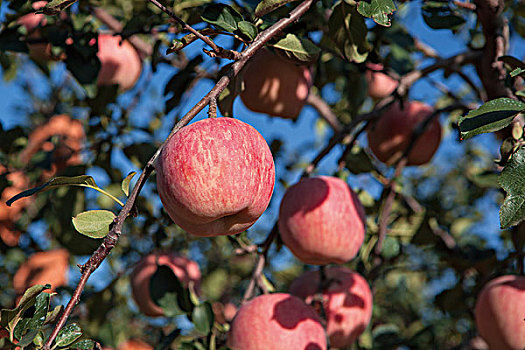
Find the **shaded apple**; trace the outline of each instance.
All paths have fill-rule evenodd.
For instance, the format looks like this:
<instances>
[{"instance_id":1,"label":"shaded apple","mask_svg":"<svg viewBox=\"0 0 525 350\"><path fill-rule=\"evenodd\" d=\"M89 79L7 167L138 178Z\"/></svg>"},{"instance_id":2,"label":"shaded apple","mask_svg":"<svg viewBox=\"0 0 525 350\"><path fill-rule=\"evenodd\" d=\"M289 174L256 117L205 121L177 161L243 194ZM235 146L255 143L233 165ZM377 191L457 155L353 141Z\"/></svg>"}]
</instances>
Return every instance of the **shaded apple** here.
<instances>
[{"instance_id":1,"label":"shaded apple","mask_svg":"<svg viewBox=\"0 0 525 350\"><path fill-rule=\"evenodd\" d=\"M241 121L230 118L209 118L186 126L168 140L159 157L156 165L158 191L165 209L174 222L189 233L200 236L230 235L241 232L252 226L268 206L274 187L275 173L272 155L264 138L251 126Z\"/></svg>"},{"instance_id":2,"label":"shaded apple","mask_svg":"<svg viewBox=\"0 0 525 350\"><path fill-rule=\"evenodd\" d=\"M298 183L288 188L281 202L278 223L280 235L285 244L299 260L305 263L322 265L332 263L340 264L348 261L355 257L364 240L365 228L365 214L364 209L357 196L347 184L339 178L327 176L316 177L303 179Z\"/></svg>"},{"instance_id":3,"label":"shaded apple","mask_svg":"<svg viewBox=\"0 0 525 350\"><path fill-rule=\"evenodd\" d=\"M155 317L164 315L162 308L153 302L150 293L150 282L152 277L157 270L157 266L168 266L185 287L191 282L198 291L201 276L198 264L194 261L182 256L172 253L161 253L159 254L150 254L142 258L135 267L130 277L133 298L139 309L145 315Z\"/></svg>"},{"instance_id":4,"label":"shaded apple","mask_svg":"<svg viewBox=\"0 0 525 350\"><path fill-rule=\"evenodd\" d=\"M367 63L366 65L367 69L365 74L368 86L368 95L375 99L382 99L392 94L398 85L397 81L385 73L381 72L385 67L381 64Z\"/></svg>"},{"instance_id":5,"label":"shaded apple","mask_svg":"<svg viewBox=\"0 0 525 350\"><path fill-rule=\"evenodd\" d=\"M476 324L479 334L489 345L489 349L506 350L520 350L525 349L525 276L505 275L492 280L484 286L478 297L475 308L475 316Z\"/></svg>"},{"instance_id":6,"label":"shaded apple","mask_svg":"<svg viewBox=\"0 0 525 350\"><path fill-rule=\"evenodd\" d=\"M370 148L376 157L382 162L391 165L402 156L409 146L415 129L431 115L434 111L432 107L421 102L415 101L405 101L403 110L399 102L395 102L392 106L385 111L374 124L370 125L367 130L368 143ZM429 163L439 146L442 132L440 123L438 118L434 117L423 133L419 135L413 146L407 156L407 165L420 165Z\"/></svg>"},{"instance_id":7,"label":"shaded apple","mask_svg":"<svg viewBox=\"0 0 525 350\"><path fill-rule=\"evenodd\" d=\"M287 118L297 118L307 99L312 82L312 76L308 67L304 65L298 65L293 62L278 56L267 49L263 48L249 61L243 75L244 90L239 94L245 106L252 111Z\"/></svg>"},{"instance_id":8,"label":"shaded apple","mask_svg":"<svg viewBox=\"0 0 525 350\"><path fill-rule=\"evenodd\" d=\"M242 306L234 317L228 337L227 346L234 350L322 350L327 348L325 331L319 319L314 310L297 297L283 293L277 293L258 296Z\"/></svg>"},{"instance_id":9,"label":"shaded apple","mask_svg":"<svg viewBox=\"0 0 525 350\"><path fill-rule=\"evenodd\" d=\"M66 285L68 280L69 256L69 252L64 249L57 249L48 251L38 252L31 255L28 260L21 264L13 278L13 285L14 289L18 295L23 294L26 289L34 285L41 284L50 284L52 292L58 287Z\"/></svg>"},{"instance_id":10,"label":"shaded apple","mask_svg":"<svg viewBox=\"0 0 525 350\"><path fill-rule=\"evenodd\" d=\"M326 331L330 340L330 345L336 348L342 348L351 345L364 331L368 325L371 319L373 302L372 293L366 280L359 274L343 267L325 269L327 284L322 293L323 306L326 317ZM290 293L304 299L306 303L311 304L318 293L320 284L320 276L319 271L310 271L305 273L292 282L290 289Z\"/></svg>"}]
</instances>

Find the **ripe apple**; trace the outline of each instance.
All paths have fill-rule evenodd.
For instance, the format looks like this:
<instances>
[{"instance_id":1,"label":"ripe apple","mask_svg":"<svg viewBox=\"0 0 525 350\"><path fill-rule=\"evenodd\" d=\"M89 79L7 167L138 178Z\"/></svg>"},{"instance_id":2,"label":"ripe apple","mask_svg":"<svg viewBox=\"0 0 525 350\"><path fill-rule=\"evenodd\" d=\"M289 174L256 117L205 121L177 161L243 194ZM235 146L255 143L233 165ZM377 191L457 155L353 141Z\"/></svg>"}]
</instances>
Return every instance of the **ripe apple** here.
<instances>
[{"instance_id":1,"label":"ripe apple","mask_svg":"<svg viewBox=\"0 0 525 350\"><path fill-rule=\"evenodd\" d=\"M331 263L340 264L344 263L356 256L364 240L365 228L365 214L364 209L357 196L347 184L340 178L325 176L304 179L287 189L280 206L278 226L283 241L296 257L304 263L322 265Z\"/></svg>"},{"instance_id":2,"label":"ripe apple","mask_svg":"<svg viewBox=\"0 0 525 350\"><path fill-rule=\"evenodd\" d=\"M32 40L37 40L42 38L41 31L37 28L40 26L45 26L47 23L46 15L42 14L31 13L20 17L17 21L17 23L25 27L27 34L26 38ZM51 48L51 44L47 42L40 42L28 44L29 56L37 62L44 62L52 59ZM33 10L39 10L47 4L47 1L37 1L32 4Z\"/></svg>"},{"instance_id":3,"label":"ripe apple","mask_svg":"<svg viewBox=\"0 0 525 350\"><path fill-rule=\"evenodd\" d=\"M319 319L314 310L297 297L284 293L278 293L258 296L242 306L234 317L228 337L227 346L234 350L263 350L267 349L278 350L322 350L327 348L325 331Z\"/></svg>"},{"instance_id":4,"label":"ripe apple","mask_svg":"<svg viewBox=\"0 0 525 350\"><path fill-rule=\"evenodd\" d=\"M525 276L506 275L494 279L484 286L478 297L475 309L475 318L478 331L481 336L489 345L490 349L505 350L525 350Z\"/></svg>"},{"instance_id":5,"label":"ripe apple","mask_svg":"<svg viewBox=\"0 0 525 350\"><path fill-rule=\"evenodd\" d=\"M52 164L51 169L44 172L44 177L49 178L69 166L78 165L82 163L82 158L80 152L83 148L85 136L83 126L81 121L74 119L67 115L62 114L53 116L45 123L34 130L29 136L28 144L21 154L19 159L24 163L28 163L31 158L37 151L42 150L46 152L52 152ZM54 136L58 136L58 141L56 147L49 139Z\"/></svg>"},{"instance_id":6,"label":"ripe apple","mask_svg":"<svg viewBox=\"0 0 525 350\"><path fill-rule=\"evenodd\" d=\"M385 67L381 64L367 63L366 65L367 69L365 74L368 85L368 95L374 99L382 99L392 94L398 85L398 81L397 81L384 73L380 72Z\"/></svg>"},{"instance_id":7,"label":"ripe apple","mask_svg":"<svg viewBox=\"0 0 525 350\"><path fill-rule=\"evenodd\" d=\"M141 259L134 269L130 277L132 290L132 295L140 311L147 316L157 317L163 315L163 311L161 307L154 303L150 295L150 282L152 277L157 270L157 266L168 266L182 283L186 287L191 281L198 291L201 276L199 267L197 263L185 257L170 253L162 253L160 254L149 254Z\"/></svg>"},{"instance_id":8,"label":"ripe apple","mask_svg":"<svg viewBox=\"0 0 525 350\"><path fill-rule=\"evenodd\" d=\"M324 312L326 316L326 331L329 337L331 346L337 348L341 348L349 346L362 334L371 320L372 312L372 293L366 280L359 274L343 267L326 268L326 277L328 284L326 288L322 293ZM310 271L305 273L292 282L290 289L290 293L304 299L308 304L312 303L318 291L320 283L319 271Z\"/></svg>"},{"instance_id":9,"label":"ripe apple","mask_svg":"<svg viewBox=\"0 0 525 350\"><path fill-rule=\"evenodd\" d=\"M224 304L220 302L215 302L212 304L212 308L215 316L215 319L218 323L223 324L230 322L234 317L237 312L237 307L233 304L229 302Z\"/></svg>"},{"instance_id":10,"label":"ripe apple","mask_svg":"<svg viewBox=\"0 0 525 350\"><path fill-rule=\"evenodd\" d=\"M156 165L158 191L165 209L174 222L189 233L200 236L232 235L241 232L252 226L268 206L274 187L275 173L272 155L266 141L253 127L239 120L222 117L202 120L185 127L172 137L163 148Z\"/></svg>"},{"instance_id":11,"label":"ripe apple","mask_svg":"<svg viewBox=\"0 0 525 350\"><path fill-rule=\"evenodd\" d=\"M120 36L115 36L108 34L100 34L98 37L98 51L97 56L101 63L101 68L98 75L97 82L98 85L109 85L118 84L123 91L128 90L133 87L140 76L142 68L142 63L138 54L131 44L127 40L122 40Z\"/></svg>"},{"instance_id":12,"label":"ripe apple","mask_svg":"<svg viewBox=\"0 0 525 350\"><path fill-rule=\"evenodd\" d=\"M10 222L4 222L0 221L0 240L6 245L10 247L13 247L18 245L21 234L21 232L15 228L13 224Z\"/></svg>"},{"instance_id":13,"label":"ripe apple","mask_svg":"<svg viewBox=\"0 0 525 350\"><path fill-rule=\"evenodd\" d=\"M66 285L68 280L69 256L69 252L63 249L54 250L34 253L21 265L15 274L13 280L13 287L17 294L21 295L28 288L34 285L41 284L50 284L52 292L58 287Z\"/></svg>"},{"instance_id":14,"label":"ripe apple","mask_svg":"<svg viewBox=\"0 0 525 350\"><path fill-rule=\"evenodd\" d=\"M404 103L404 109L401 109L399 102L395 102L379 119L377 122L367 129L368 143L373 153L380 161L389 165L393 164L404 152L410 144L413 133L418 124L425 121L428 116L434 112L432 107L421 102L415 101L408 101ZM430 123L426 129L418 138L409 152L406 165L421 165L429 162L438 148L441 140L441 126L438 118L436 116Z\"/></svg>"},{"instance_id":15,"label":"ripe apple","mask_svg":"<svg viewBox=\"0 0 525 350\"><path fill-rule=\"evenodd\" d=\"M18 220L23 209L29 204L30 200L29 198L23 198L16 201L10 206L7 206L6 201L21 192L27 189L29 185L29 180L25 174L21 171L13 171L6 174L6 179L12 183L12 185L3 189L0 198L0 222L7 222L12 223ZM4 166L0 165L0 174L4 174L8 171Z\"/></svg>"},{"instance_id":16,"label":"ripe apple","mask_svg":"<svg viewBox=\"0 0 525 350\"><path fill-rule=\"evenodd\" d=\"M145 342L141 340L137 339L130 339L120 344L117 348L117 350L154 350L153 346L152 346Z\"/></svg>"},{"instance_id":17,"label":"ripe apple","mask_svg":"<svg viewBox=\"0 0 525 350\"><path fill-rule=\"evenodd\" d=\"M309 90L312 84L312 77L309 67L302 65L297 65L290 61L280 57L266 49L261 49L249 62L244 72L243 77L244 90L240 94L241 99L246 107L254 112L263 113L275 116L294 119L298 116L304 105L309 93Z\"/></svg>"}]
</instances>

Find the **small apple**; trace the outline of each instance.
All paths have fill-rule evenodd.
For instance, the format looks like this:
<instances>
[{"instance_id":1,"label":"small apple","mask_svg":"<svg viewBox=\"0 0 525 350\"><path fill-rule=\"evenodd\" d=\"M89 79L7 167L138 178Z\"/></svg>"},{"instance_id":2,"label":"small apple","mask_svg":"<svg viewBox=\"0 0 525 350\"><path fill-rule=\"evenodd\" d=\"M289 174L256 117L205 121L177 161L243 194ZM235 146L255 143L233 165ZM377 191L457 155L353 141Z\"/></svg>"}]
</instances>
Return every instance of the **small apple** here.
<instances>
[{"instance_id":1,"label":"small apple","mask_svg":"<svg viewBox=\"0 0 525 350\"><path fill-rule=\"evenodd\" d=\"M117 350L154 350L153 346L152 346L145 342L139 339L130 339L118 345Z\"/></svg>"},{"instance_id":2,"label":"small apple","mask_svg":"<svg viewBox=\"0 0 525 350\"><path fill-rule=\"evenodd\" d=\"M402 110L399 102L396 102L380 116L376 123L370 126L367 131L368 143L375 156L382 162L388 165L392 164L401 157L410 144L413 133L419 123L424 122L428 116L434 112L432 107L421 102L415 101L406 101ZM415 142L408 155L406 165L420 165L429 163L440 144L442 131L439 119L435 117Z\"/></svg>"},{"instance_id":3,"label":"small apple","mask_svg":"<svg viewBox=\"0 0 525 350\"><path fill-rule=\"evenodd\" d=\"M140 76L142 69L142 62L137 52L128 41L122 40L120 36L115 36L108 34L100 34L98 37L98 51L97 56L101 63L101 68L98 75L97 82L98 85L109 85L118 84L123 91L131 89L135 84Z\"/></svg>"},{"instance_id":4,"label":"small apple","mask_svg":"<svg viewBox=\"0 0 525 350\"><path fill-rule=\"evenodd\" d=\"M10 222L4 222L0 221L0 240L6 245L10 247L13 247L18 245L21 234L21 232L15 228L13 224Z\"/></svg>"},{"instance_id":5,"label":"small apple","mask_svg":"<svg viewBox=\"0 0 525 350\"><path fill-rule=\"evenodd\" d=\"M35 253L28 258L28 260L21 264L13 278L13 285L14 289L18 295L23 294L26 289L34 285L41 284L50 284L52 292L58 287L66 285L68 280L69 256L69 252L63 248L54 250Z\"/></svg>"},{"instance_id":6,"label":"small apple","mask_svg":"<svg viewBox=\"0 0 525 350\"><path fill-rule=\"evenodd\" d=\"M234 317L228 337L227 346L234 350L263 350L267 349L278 350L323 350L327 348L325 331L319 319L314 310L297 297L283 293L278 293L258 296L242 306Z\"/></svg>"},{"instance_id":7,"label":"small apple","mask_svg":"<svg viewBox=\"0 0 525 350\"><path fill-rule=\"evenodd\" d=\"M366 280L359 274L343 267L326 269L326 278L328 285L322 293L324 312L326 316L326 331L330 340L330 345L336 348L341 348L349 346L362 334L368 325L371 319L373 302L372 293ZM304 299L306 303L311 304L318 293L320 282L319 271L310 271L305 273L292 282L290 289L290 293Z\"/></svg>"},{"instance_id":8,"label":"small apple","mask_svg":"<svg viewBox=\"0 0 525 350\"><path fill-rule=\"evenodd\" d=\"M21 171L16 171L8 172L5 166L0 165L0 174L3 174L7 172L6 179L12 183L12 185L1 190L0 203L0 222L7 222L11 224L19 219L22 211L29 204L30 200L29 198L23 198L16 201L10 206L7 206L6 201L21 192L27 189L29 185L29 180L25 174Z\"/></svg>"},{"instance_id":9,"label":"small apple","mask_svg":"<svg viewBox=\"0 0 525 350\"><path fill-rule=\"evenodd\" d=\"M475 309L475 319L478 331L480 335L489 345L489 349L506 350L525 350L525 276L505 275L492 280L484 286L478 297Z\"/></svg>"},{"instance_id":10,"label":"small apple","mask_svg":"<svg viewBox=\"0 0 525 350\"><path fill-rule=\"evenodd\" d=\"M237 119L223 118L208 118L186 126L170 138L163 148L156 165L158 191L165 209L174 222L189 233L199 236L231 235L244 231L255 223L268 206L273 190L275 178L274 164L271 152L264 138L251 126Z\"/></svg>"},{"instance_id":11,"label":"small apple","mask_svg":"<svg viewBox=\"0 0 525 350\"><path fill-rule=\"evenodd\" d=\"M288 188L281 202L278 223L280 234L283 241L296 257L304 263L322 265L331 263L342 264L354 258L359 250L364 240L365 228L365 214L363 206L357 196L347 184L339 178L326 176L315 177L303 179L298 183Z\"/></svg>"},{"instance_id":12,"label":"small apple","mask_svg":"<svg viewBox=\"0 0 525 350\"><path fill-rule=\"evenodd\" d=\"M201 276L199 267L197 263L185 257L174 254L162 253L160 254L149 254L141 259L134 269L130 277L132 290L132 295L140 311L147 316L156 317L164 315L161 307L154 303L150 295L150 282L152 277L157 270L157 266L168 266L185 287L191 282L198 291Z\"/></svg>"},{"instance_id":13,"label":"small apple","mask_svg":"<svg viewBox=\"0 0 525 350\"><path fill-rule=\"evenodd\" d=\"M394 92L398 85L398 81L397 81L386 74L381 72L385 67L381 64L367 63L366 65L367 69L365 74L368 85L368 95L374 99L382 99L389 96Z\"/></svg>"},{"instance_id":14,"label":"small apple","mask_svg":"<svg viewBox=\"0 0 525 350\"><path fill-rule=\"evenodd\" d=\"M219 323L222 324L229 323L234 317L237 311L237 307L233 304L229 302L224 304L220 302L215 302L212 304L212 308L215 316L215 320Z\"/></svg>"},{"instance_id":15,"label":"small apple","mask_svg":"<svg viewBox=\"0 0 525 350\"><path fill-rule=\"evenodd\" d=\"M294 119L298 116L304 105L308 96L310 88L312 84L312 75L309 68L304 65L297 65L290 61L280 57L267 49L263 48L250 60L244 72L243 76L244 90L239 94L245 106L252 111L281 117Z\"/></svg>"}]
</instances>

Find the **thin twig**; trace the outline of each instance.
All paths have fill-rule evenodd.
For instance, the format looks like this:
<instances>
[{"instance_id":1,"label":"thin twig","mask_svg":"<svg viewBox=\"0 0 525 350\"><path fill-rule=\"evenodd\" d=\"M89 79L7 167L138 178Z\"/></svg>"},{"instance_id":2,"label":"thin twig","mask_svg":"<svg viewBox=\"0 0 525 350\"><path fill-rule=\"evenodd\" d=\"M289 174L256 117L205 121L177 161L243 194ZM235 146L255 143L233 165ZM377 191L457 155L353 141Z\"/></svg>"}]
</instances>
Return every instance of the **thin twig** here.
<instances>
[{"instance_id":1,"label":"thin twig","mask_svg":"<svg viewBox=\"0 0 525 350\"><path fill-rule=\"evenodd\" d=\"M170 138L184 126L188 124L212 99L216 98L226 87L230 81L243 67L250 58L266 43L273 37L281 32L283 28L296 21L309 9L314 0L306 0L295 8L286 18L282 18L270 27L260 33L241 55L240 59L234 63L228 71L216 84L207 95L202 98L173 128L168 137L147 163L123 208L113 222L109 232L101 244L88 260L81 268L81 282L77 286L67 306L56 325L51 335L47 340L43 350L50 350L55 339L58 333L65 324L75 305L79 302L80 296L89 277L100 265L104 259L108 256L117 243L122 231L122 228L125 220L134 208L139 194L146 181L154 169L154 165L163 148Z\"/></svg>"},{"instance_id":2,"label":"thin twig","mask_svg":"<svg viewBox=\"0 0 525 350\"><path fill-rule=\"evenodd\" d=\"M330 106L318 95L312 92L310 92L307 98L306 103L310 105L316 109L321 117L330 125L335 132L340 132L343 128L337 117L333 112Z\"/></svg>"}]
</instances>

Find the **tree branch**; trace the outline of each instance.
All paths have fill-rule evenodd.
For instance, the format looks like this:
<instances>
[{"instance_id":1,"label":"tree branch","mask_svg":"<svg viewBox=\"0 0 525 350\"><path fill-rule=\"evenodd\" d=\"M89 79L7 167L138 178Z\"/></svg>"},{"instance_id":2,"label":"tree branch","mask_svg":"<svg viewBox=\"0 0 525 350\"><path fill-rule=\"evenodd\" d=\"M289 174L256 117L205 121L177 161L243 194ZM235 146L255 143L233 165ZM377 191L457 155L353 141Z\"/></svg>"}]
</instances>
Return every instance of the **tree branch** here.
<instances>
[{"instance_id":1,"label":"tree branch","mask_svg":"<svg viewBox=\"0 0 525 350\"><path fill-rule=\"evenodd\" d=\"M55 339L59 331L65 324L75 305L79 302L80 296L89 277L100 265L117 243L122 232L122 228L125 220L132 212L139 194L146 181L154 169L154 165L163 148L172 136L191 121L212 99L216 99L219 95L226 87L232 78L237 75L250 58L266 43L273 37L280 33L285 27L299 19L311 6L314 0L306 0L295 8L287 17L281 19L267 29L259 33L252 44L249 45L241 54L239 60L234 63L228 71L216 84L173 128L168 137L147 163L137 182L124 206L112 224L109 232L101 244L88 260L81 268L81 283L78 284L67 306L56 325L51 335L47 340L44 347L45 350L50 350Z\"/></svg>"}]
</instances>

